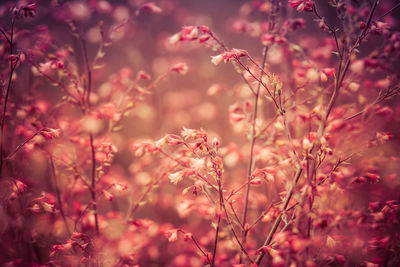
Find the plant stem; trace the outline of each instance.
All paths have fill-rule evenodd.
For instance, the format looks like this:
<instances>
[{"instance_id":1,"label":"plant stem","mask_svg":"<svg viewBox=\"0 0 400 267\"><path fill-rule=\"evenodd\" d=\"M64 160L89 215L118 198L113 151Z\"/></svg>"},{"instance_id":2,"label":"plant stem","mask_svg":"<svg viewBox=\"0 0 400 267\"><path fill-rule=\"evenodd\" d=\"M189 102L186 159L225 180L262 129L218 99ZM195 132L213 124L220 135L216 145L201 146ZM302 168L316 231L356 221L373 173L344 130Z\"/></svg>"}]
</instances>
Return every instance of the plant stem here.
<instances>
[{"instance_id":1,"label":"plant stem","mask_svg":"<svg viewBox=\"0 0 400 267\"><path fill-rule=\"evenodd\" d=\"M254 99L254 106L252 119L250 143L250 150L248 166L247 175L247 186L242 221L243 230L242 237L242 242L245 243L246 239L247 233L245 225L247 220L248 205L250 192L250 185L251 175L253 171L254 167L254 148L256 140L256 124L258 109L258 103L260 91L261 84L258 83L255 94ZM266 67L265 66L266 58L268 50L268 46L266 46L263 51L263 57L262 68ZM260 72L260 80L262 80L263 72Z\"/></svg>"},{"instance_id":2,"label":"plant stem","mask_svg":"<svg viewBox=\"0 0 400 267\"><path fill-rule=\"evenodd\" d=\"M64 223L66 227L67 232L70 237L71 233L66 217L63 207L63 205L60 192L59 189L57 179L57 175L55 166L54 161L52 156L50 156L50 163L52 174L54 181L54 185L56 193L57 199L59 206L60 213L63 219Z\"/></svg>"},{"instance_id":3,"label":"plant stem","mask_svg":"<svg viewBox=\"0 0 400 267\"><path fill-rule=\"evenodd\" d=\"M91 196L93 203L93 207L95 223L96 234L98 235L99 233L98 219L96 197L96 167L95 152L95 148L93 142L93 134L90 134L90 138L91 156L92 160L91 179Z\"/></svg>"},{"instance_id":4,"label":"plant stem","mask_svg":"<svg viewBox=\"0 0 400 267\"><path fill-rule=\"evenodd\" d=\"M10 73L4 101L3 111L2 113L0 135L0 174L2 174L3 165L4 161L3 157L4 155L4 141L5 132L4 128L5 124L5 118L7 109L7 105L12 81L13 74L15 70L16 66L18 62L18 58L16 61L10 60ZM8 39L5 33L5 32L2 31L3 34L9 42L10 51L10 55L14 54L13 53L13 49L14 43L13 45L14 29L14 16L12 19L11 25L11 29L10 38Z\"/></svg>"},{"instance_id":5,"label":"plant stem","mask_svg":"<svg viewBox=\"0 0 400 267\"><path fill-rule=\"evenodd\" d=\"M91 170L91 196L93 204L93 208L95 224L96 235L99 235L99 230L98 219L97 208L96 185L96 161L95 154L94 139L92 131L89 135L90 140L91 156L92 165ZM84 61L88 78L86 92L86 113L90 108L90 100L91 86L92 81L91 76L91 69L89 63L87 48L86 43L81 34L78 34L80 42L81 41L84 58Z\"/></svg>"},{"instance_id":6,"label":"plant stem","mask_svg":"<svg viewBox=\"0 0 400 267\"><path fill-rule=\"evenodd\" d=\"M218 236L220 228L221 216L222 215L218 215L218 219L216 231L214 243L213 255L212 260L211 266L216 266L214 265L215 263L215 259L217 250L218 240Z\"/></svg>"}]
</instances>

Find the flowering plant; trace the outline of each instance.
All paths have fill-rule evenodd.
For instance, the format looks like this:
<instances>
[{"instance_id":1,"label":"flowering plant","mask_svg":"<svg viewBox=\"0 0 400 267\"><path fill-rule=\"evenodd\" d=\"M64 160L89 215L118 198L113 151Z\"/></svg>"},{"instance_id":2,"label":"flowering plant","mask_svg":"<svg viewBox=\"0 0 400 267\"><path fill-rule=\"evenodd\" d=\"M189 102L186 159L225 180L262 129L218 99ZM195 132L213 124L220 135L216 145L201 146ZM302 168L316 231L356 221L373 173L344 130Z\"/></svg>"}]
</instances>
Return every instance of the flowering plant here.
<instances>
[{"instance_id":1,"label":"flowering plant","mask_svg":"<svg viewBox=\"0 0 400 267\"><path fill-rule=\"evenodd\" d=\"M326 266L396 266L400 264L399 205L399 157L396 147L399 142L399 73L396 68L399 60L400 40L398 15L400 4L395 2L333 0L325 3L310 0L220 1L199 4L170 0L114 2L105 0L33 2L23 0L0 5L1 103L0 144L1 202L0 207L1 263L7 266ZM215 10L229 16L227 25Z\"/></svg>"}]
</instances>

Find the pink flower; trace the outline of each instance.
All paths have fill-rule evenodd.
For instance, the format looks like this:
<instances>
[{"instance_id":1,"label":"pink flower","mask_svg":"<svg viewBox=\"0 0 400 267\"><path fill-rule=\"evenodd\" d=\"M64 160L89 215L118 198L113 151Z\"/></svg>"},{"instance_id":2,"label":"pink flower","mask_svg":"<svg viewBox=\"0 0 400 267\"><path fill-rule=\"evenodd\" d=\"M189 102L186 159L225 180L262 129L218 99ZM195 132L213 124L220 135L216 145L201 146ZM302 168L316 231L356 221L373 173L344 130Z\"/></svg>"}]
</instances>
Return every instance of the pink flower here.
<instances>
[{"instance_id":1,"label":"pink flower","mask_svg":"<svg viewBox=\"0 0 400 267\"><path fill-rule=\"evenodd\" d=\"M210 30L208 26L202 25L201 27L200 25L200 30L204 33L205 33L209 34L210 32Z\"/></svg>"},{"instance_id":2,"label":"pink flower","mask_svg":"<svg viewBox=\"0 0 400 267\"><path fill-rule=\"evenodd\" d=\"M240 49L234 49L236 48L233 49L230 51L233 56L237 58L243 57L244 56L248 56L248 52L246 50Z\"/></svg>"},{"instance_id":3,"label":"pink flower","mask_svg":"<svg viewBox=\"0 0 400 267\"><path fill-rule=\"evenodd\" d=\"M265 34L263 34L261 38L261 42L264 46L268 46L274 43L275 36L271 34L267 33Z\"/></svg>"},{"instance_id":4,"label":"pink flower","mask_svg":"<svg viewBox=\"0 0 400 267\"><path fill-rule=\"evenodd\" d=\"M60 135L61 131L60 129L48 128L44 128L40 133L46 138L50 140L56 138Z\"/></svg>"},{"instance_id":5,"label":"pink flower","mask_svg":"<svg viewBox=\"0 0 400 267\"><path fill-rule=\"evenodd\" d=\"M181 39L181 33L179 32L180 33L176 33L169 38L169 43L173 45L177 44Z\"/></svg>"},{"instance_id":6,"label":"pink flower","mask_svg":"<svg viewBox=\"0 0 400 267\"><path fill-rule=\"evenodd\" d=\"M36 3L32 3L22 7L21 10L24 16L27 17L34 17L36 15L37 5Z\"/></svg>"},{"instance_id":7,"label":"pink flower","mask_svg":"<svg viewBox=\"0 0 400 267\"><path fill-rule=\"evenodd\" d=\"M186 140L190 138L203 138L201 139L207 138L207 133L202 129L198 130L194 129L190 129L183 127L183 130L181 132L182 137Z\"/></svg>"},{"instance_id":8,"label":"pink flower","mask_svg":"<svg viewBox=\"0 0 400 267\"><path fill-rule=\"evenodd\" d=\"M225 52L216 56L212 56L211 62L216 65L218 65L223 59L224 61L224 63L228 63L233 57L235 55L231 52ZM243 56L244 55L240 52L239 52L240 50L234 51L240 54L239 55ZM241 50L243 51L245 51L246 50Z\"/></svg>"},{"instance_id":9,"label":"pink flower","mask_svg":"<svg viewBox=\"0 0 400 267\"><path fill-rule=\"evenodd\" d=\"M14 192L20 194L21 194L26 191L27 187L27 185L21 181L17 179L13 182L15 183L14 186Z\"/></svg>"},{"instance_id":10,"label":"pink flower","mask_svg":"<svg viewBox=\"0 0 400 267\"><path fill-rule=\"evenodd\" d=\"M325 68L321 71L324 73L329 76L330 76L334 75L335 71L335 69L333 68Z\"/></svg>"},{"instance_id":11,"label":"pink flower","mask_svg":"<svg viewBox=\"0 0 400 267\"><path fill-rule=\"evenodd\" d=\"M173 230L169 230L165 232L165 236L166 236L169 242L175 242L178 238L178 230L176 229L171 229Z\"/></svg>"},{"instance_id":12,"label":"pink flower","mask_svg":"<svg viewBox=\"0 0 400 267\"><path fill-rule=\"evenodd\" d=\"M211 58L211 62L216 65L220 64L220 63L223 59L222 55L220 54L221 55L213 56Z\"/></svg>"},{"instance_id":13,"label":"pink flower","mask_svg":"<svg viewBox=\"0 0 400 267\"><path fill-rule=\"evenodd\" d=\"M168 177L171 183L175 184L175 185L183 179L184 172L182 171L177 171L179 172L172 173L168 175Z\"/></svg>"},{"instance_id":14,"label":"pink flower","mask_svg":"<svg viewBox=\"0 0 400 267\"><path fill-rule=\"evenodd\" d=\"M308 12L312 12L314 5L314 3L310 0L289 0L289 6L292 8L297 8L297 11L301 12L304 11Z\"/></svg>"},{"instance_id":15,"label":"pink flower","mask_svg":"<svg viewBox=\"0 0 400 267\"><path fill-rule=\"evenodd\" d=\"M146 72L141 70L141 71L138 72L138 79L143 80L150 80L151 76L147 73Z\"/></svg>"},{"instance_id":16,"label":"pink flower","mask_svg":"<svg viewBox=\"0 0 400 267\"><path fill-rule=\"evenodd\" d=\"M112 201L113 199L113 195L109 192L105 190L103 190L104 197L109 201Z\"/></svg>"},{"instance_id":17,"label":"pink flower","mask_svg":"<svg viewBox=\"0 0 400 267\"><path fill-rule=\"evenodd\" d=\"M321 82L325 83L326 81L327 83L328 78L326 74L322 72L320 74L320 78Z\"/></svg>"},{"instance_id":18,"label":"pink flower","mask_svg":"<svg viewBox=\"0 0 400 267\"><path fill-rule=\"evenodd\" d=\"M179 73L180 74L184 75L188 72L188 68L189 69L187 64L180 62L182 63L178 63L172 66L170 70L173 71L175 71Z\"/></svg>"},{"instance_id":19,"label":"pink flower","mask_svg":"<svg viewBox=\"0 0 400 267\"><path fill-rule=\"evenodd\" d=\"M52 254L51 252L50 257L52 257L57 253L61 253L61 252L65 253L70 251L72 248L75 243L76 245L76 242L72 240L66 240L68 241L64 244L58 245L53 245L52 250Z\"/></svg>"},{"instance_id":20,"label":"pink flower","mask_svg":"<svg viewBox=\"0 0 400 267\"><path fill-rule=\"evenodd\" d=\"M137 14L144 10L149 12L157 14L162 13L162 9L153 2L149 2L151 3L147 3L141 6L140 7L137 12Z\"/></svg>"}]
</instances>

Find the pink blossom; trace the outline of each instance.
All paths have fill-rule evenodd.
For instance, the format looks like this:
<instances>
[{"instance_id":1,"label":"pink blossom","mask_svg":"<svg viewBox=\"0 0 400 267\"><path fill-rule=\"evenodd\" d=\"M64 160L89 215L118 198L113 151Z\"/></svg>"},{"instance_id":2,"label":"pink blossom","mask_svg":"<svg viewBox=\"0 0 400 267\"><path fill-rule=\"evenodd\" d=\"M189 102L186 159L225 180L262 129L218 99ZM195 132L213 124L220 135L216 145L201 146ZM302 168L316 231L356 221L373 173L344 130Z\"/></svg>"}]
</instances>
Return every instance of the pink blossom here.
<instances>
[{"instance_id":1,"label":"pink blossom","mask_svg":"<svg viewBox=\"0 0 400 267\"><path fill-rule=\"evenodd\" d=\"M182 62L176 64L171 67L171 71L175 71L179 73L180 74L184 75L188 72L188 68L189 69L187 64Z\"/></svg>"},{"instance_id":2,"label":"pink blossom","mask_svg":"<svg viewBox=\"0 0 400 267\"><path fill-rule=\"evenodd\" d=\"M162 13L162 9L153 2L148 2L150 3L147 3L139 7L138 12L143 11L143 10L146 11L157 14Z\"/></svg>"},{"instance_id":3,"label":"pink blossom","mask_svg":"<svg viewBox=\"0 0 400 267\"><path fill-rule=\"evenodd\" d=\"M165 236L166 236L169 242L175 242L178 238L178 230L176 229L171 229L173 230L169 230L165 232Z\"/></svg>"},{"instance_id":4,"label":"pink blossom","mask_svg":"<svg viewBox=\"0 0 400 267\"><path fill-rule=\"evenodd\" d=\"M53 139L57 138L61 134L61 130L59 129L49 128L45 128L43 129L42 129L40 133L45 137L50 140Z\"/></svg>"}]
</instances>

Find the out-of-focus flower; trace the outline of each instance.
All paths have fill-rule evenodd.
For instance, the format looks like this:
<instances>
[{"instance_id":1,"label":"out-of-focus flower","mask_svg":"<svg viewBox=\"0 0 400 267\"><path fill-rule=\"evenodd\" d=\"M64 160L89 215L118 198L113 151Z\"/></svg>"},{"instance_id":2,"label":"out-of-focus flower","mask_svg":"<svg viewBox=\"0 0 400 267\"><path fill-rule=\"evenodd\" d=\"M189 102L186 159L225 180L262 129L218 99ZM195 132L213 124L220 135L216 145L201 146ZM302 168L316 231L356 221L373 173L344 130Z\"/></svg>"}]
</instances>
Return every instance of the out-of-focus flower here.
<instances>
[{"instance_id":1,"label":"out-of-focus flower","mask_svg":"<svg viewBox=\"0 0 400 267\"><path fill-rule=\"evenodd\" d=\"M55 254L60 253L64 253L69 252L72 248L73 246L76 242L72 240L66 240L68 241L64 244L58 245L53 245L52 250L52 254L51 252L50 257L53 257Z\"/></svg>"},{"instance_id":2,"label":"out-of-focus flower","mask_svg":"<svg viewBox=\"0 0 400 267\"><path fill-rule=\"evenodd\" d=\"M144 80L150 80L151 76L147 73L146 72L141 70L140 72L139 70L137 77L139 78L137 79Z\"/></svg>"},{"instance_id":3,"label":"out-of-focus flower","mask_svg":"<svg viewBox=\"0 0 400 267\"><path fill-rule=\"evenodd\" d=\"M40 133L46 138L51 140L52 139L56 138L60 135L61 131L60 129L49 128L45 128L43 129L42 129Z\"/></svg>"},{"instance_id":4,"label":"out-of-focus flower","mask_svg":"<svg viewBox=\"0 0 400 267\"><path fill-rule=\"evenodd\" d=\"M221 55L213 56L211 57L211 61L213 64L218 65L223 59L222 55L220 54Z\"/></svg>"},{"instance_id":5,"label":"out-of-focus flower","mask_svg":"<svg viewBox=\"0 0 400 267\"><path fill-rule=\"evenodd\" d=\"M177 44L181 39L181 33L179 32L180 33L176 33L169 38L169 43L173 45Z\"/></svg>"},{"instance_id":6,"label":"out-of-focus flower","mask_svg":"<svg viewBox=\"0 0 400 267\"><path fill-rule=\"evenodd\" d=\"M177 171L179 172L172 173L168 175L168 177L171 183L176 184L182 180L183 178L184 172L182 171Z\"/></svg>"},{"instance_id":7,"label":"out-of-focus flower","mask_svg":"<svg viewBox=\"0 0 400 267\"><path fill-rule=\"evenodd\" d=\"M141 11L146 11L157 14L162 13L162 9L153 2L150 2L145 4L141 6L140 6L137 12L138 15Z\"/></svg>"},{"instance_id":8,"label":"out-of-focus flower","mask_svg":"<svg viewBox=\"0 0 400 267\"><path fill-rule=\"evenodd\" d=\"M114 196L109 192L107 190L103 190L104 197L109 201L112 201Z\"/></svg>"},{"instance_id":9,"label":"out-of-focus flower","mask_svg":"<svg viewBox=\"0 0 400 267\"><path fill-rule=\"evenodd\" d=\"M25 17L35 17L37 9L37 5L36 3L32 3L30 4L29 4L25 6L21 7L21 9L20 9Z\"/></svg>"},{"instance_id":10,"label":"out-of-focus flower","mask_svg":"<svg viewBox=\"0 0 400 267\"><path fill-rule=\"evenodd\" d=\"M169 242L175 242L178 238L178 229L171 229L173 230L169 230L165 232L165 235Z\"/></svg>"},{"instance_id":11,"label":"out-of-focus flower","mask_svg":"<svg viewBox=\"0 0 400 267\"><path fill-rule=\"evenodd\" d=\"M171 67L171 71L175 71L179 73L180 74L184 75L188 72L188 68L189 69L187 64L183 62L175 64Z\"/></svg>"},{"instance_id":12,"label":"out-of-focus flower","mask_svg":"<svg viewBox=\"0 0 400 267\"><path fill-rule=\"evenodd\" d=\"M291 8L295 8L300 12L304 11L308 12L312 12L314 5L313 1L309 0L289 0L289 5Z\"/></svg>"},{"instance_id":13,"label":"out-of-focus flower","mask_svg":"<svg viewBox=\"0 0 400 267\"><path fill-rule=\"evenodd\" d=\"M181 132L182 137L186 140L190 138L203 138L201 139L207 138L207 133L202 129L198 130L194 129L190 129L183 127L183 130Z\"/></svg>"}]
</instances>

